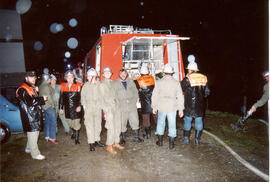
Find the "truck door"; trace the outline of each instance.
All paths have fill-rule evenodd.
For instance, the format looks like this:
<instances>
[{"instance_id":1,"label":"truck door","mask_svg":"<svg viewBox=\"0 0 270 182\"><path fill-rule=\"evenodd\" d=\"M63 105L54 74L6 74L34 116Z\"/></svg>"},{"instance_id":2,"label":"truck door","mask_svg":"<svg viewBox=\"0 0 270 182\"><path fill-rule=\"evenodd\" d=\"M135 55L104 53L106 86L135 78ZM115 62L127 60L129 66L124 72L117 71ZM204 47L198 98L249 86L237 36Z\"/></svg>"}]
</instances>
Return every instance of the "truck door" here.
<instances>
[{"instance_id":1,"label":"truck door","mask_svg":"<svg viewBox=\"0 0 270 182\"><path fill-rule=\"evenodd\" d=\"M148 66L151 75L155 76L159 73L163 71L164 64L166 64L168 58L168 62L174 69L175 73L173 76L176 80L180 81L183 79L184 75L183 63L180 46L180 40L187 40L190 38L180 37L153 37L155 36L147 37L141 37L135 36L130 39L122 43L122 54L123 68L127 69L130 75L134 75L139 74L140 67L144 64ZM168 57L164 63L164 55L167 53ZM164 48L164 42L166 43Z\"/></svg>"}]
</instances>

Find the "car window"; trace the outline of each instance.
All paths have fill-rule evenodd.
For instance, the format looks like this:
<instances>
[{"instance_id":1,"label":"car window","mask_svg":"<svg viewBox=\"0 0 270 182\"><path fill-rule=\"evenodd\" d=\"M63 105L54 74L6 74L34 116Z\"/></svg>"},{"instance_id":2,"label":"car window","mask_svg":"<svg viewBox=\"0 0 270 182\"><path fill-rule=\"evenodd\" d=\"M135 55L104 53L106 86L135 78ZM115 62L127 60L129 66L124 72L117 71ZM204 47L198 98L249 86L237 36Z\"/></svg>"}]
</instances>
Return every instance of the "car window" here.
<instances>
[{"instance_id":1,"label":"car window","mask_svg":"<svg viewBox=\"0 0 270 182\"><path fill-rule=\"evenodd\" d=\"M14 88L13 87L9 88L1 88L1 95L3 96L13 104L16 105L18 105L18 101L16 97L16 89L18 88Z\"/></svg>"}]
</instances>

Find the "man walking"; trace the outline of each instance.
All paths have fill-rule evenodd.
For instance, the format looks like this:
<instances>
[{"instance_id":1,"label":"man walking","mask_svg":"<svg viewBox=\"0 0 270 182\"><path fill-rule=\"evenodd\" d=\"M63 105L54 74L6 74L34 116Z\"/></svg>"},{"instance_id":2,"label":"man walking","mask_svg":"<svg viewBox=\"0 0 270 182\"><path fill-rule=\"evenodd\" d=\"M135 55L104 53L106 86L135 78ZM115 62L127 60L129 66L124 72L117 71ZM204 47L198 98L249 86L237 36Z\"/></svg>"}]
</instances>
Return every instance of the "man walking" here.
<instances>
[{"instance_id":1,"label":"man walking","mask_svg":"<svg viewBox=\"0 0 270 182\"><path fill-rule=\"evenodd\" d=\"M184 116L185 114L184 121L184 138L180 140L180 143L185 144L189 144L190 142L190 134L191 124L193 117L195 120L195 145L199 145L200 143L201 134L203 127L203 118L205 113L206 101L205 103L206 98L210 93L207 82L207 77L201 73L197 73L198 69L198 67L196 63L195 62L195 58L196 57L192 56L188 58L190 62L187 67L188 73L181 83L182 88L184 93L185 103Z\"/></svg>"},{"instance_id":2,"label":"man walking","mask_svg":"<svg viewBox=\"0 0 270 182\"><path fill-rule=\"evenodd\" d=\"M152 95L152 102L153 114L158 114L158 119L156 131L155 135L158 135L158 141L155 143L159 146L163 146L163 137L166 124L166 116L168 121L168 128L169 134L168 132L169 140L169 148L172 149L174 148L174 140L176 136L176 114L178 110L179 117L183 116L184 103L184 99L181 87L179 82L175 80L172 76L174 72L173 68L167 63L164 67L165 76L161 79L157 81Z\"/></svg>"},{"instance_id":3,"label":"man walking","mask_svg":"<svg viewBox=\"0 0 270 182\"><path fill-rule=\"evenodd\" d=\"M44 105L46 100L47 100L47 96L39 97L38 92L38 87L35 86L36 80L36 75L34 71L30 71L26 73L25 78L25 82L18 88L16 92L16 96L19 101L19 107L24 131L27 132L27 144L25 150L26 153L31 153L32 158L37 160L41 160L45 159L45 156L41 155L37 144L40 131L41 131L42 117L42 110L41 105Z\"/></svg>"},{"instance_id":4,"label":"man walking","mask_svg":"<svg viewBox=\"0 0 270 182\"><path fill-rule=\"evenodd\" d=\"M125 144L126 140L125 132L127 131L127 121L129 121L129 123L134 133L133 141L139 142L143 142L143 141L139 136L139 121L136 103L137 103L138 98L139 98L137 89L135 84L133 80L129 78L128 79L128 74L126 70L123 69L119 71L119 79L115 80L114 83L117 95L117 99L118 99L120 103L121 119L121 134L120 138L121 138L120 144Z\"/></svg>"},{"instance_id":5,"label":"man walking","mask_svg":"<svg viewBox=\"0 0 270 182\"><path fill-rule=\"evenodd\" d=\"M107 135L106 146L107 144L106 150L110 153L114 155L117 154L117 153L114 148L121 150L125 148L119 144L120 138L119 138L121 130L121 123L120 118L119 103L116 97L117 94L113 85L113 83L111 79L112 73L111 69L109 67L105 66L103 69L103 71L102 75L104 78L103 82L102 82L100 87L102 96L102 108L104 113L105 119L106 120L105 127L107 130Z\"/></svg>"}]
</instances>

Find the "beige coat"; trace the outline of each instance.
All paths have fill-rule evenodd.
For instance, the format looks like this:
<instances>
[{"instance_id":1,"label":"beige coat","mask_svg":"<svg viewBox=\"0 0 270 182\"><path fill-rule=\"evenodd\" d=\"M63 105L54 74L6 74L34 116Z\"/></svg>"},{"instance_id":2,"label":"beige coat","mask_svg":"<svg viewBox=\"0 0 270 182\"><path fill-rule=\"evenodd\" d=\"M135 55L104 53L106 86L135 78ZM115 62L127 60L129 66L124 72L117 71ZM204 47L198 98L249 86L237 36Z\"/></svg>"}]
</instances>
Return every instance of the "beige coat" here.
<instances>
[{"instance_id":1,"label":"beige coat","mask_svg":"<svg viewBox=\"0 0 270 182\"><path fill-rule=\"evenodd\" d=\"M101 85L100 84L100 89L102 96L102 108L106 114L106 112L112 112L117 108L119 107L119 104L116 99L116 94L115 89L111 80L104 78L104 79Z\"/></svg>"},{"instance_id":2,"label":"beige coat","mask_svg":"<svg viewBox=\"0 0 270 182\"><path fill-rule=\"evenodd\" d=\"M128 77L126 81L127 83L127 91L122 84L120 79L115 80L114 83L114 84L116 91L117 100L119 100L120 104L120 108L122 112L126 112L137 111L137 109L136 104L139 97L138 95L138 91L135 84L133 80L129 78Z\"/></svg>"},{"instance_id":3,"label":"beige coat","mask_svg":"<svg viewBox=\"0 0 270 182\"><path fill-rule=\"evenodd\" d=\"M106 116L106 119L105 128L107 128L107 138L106 143L107 145L111 145L114 143L119 143L120 140L121 126L119 107L119 103L116 98L116 94L115 89L111 80L104 78L104 79L100 87L102 96L103 97L102 108Z\"/></svg>"},{"instance_id":4,"label":"beige coat","mask_svg":"<svg viewBox=\"0 0 270 182\"><path fill-rule=\"evenodd\" d=\"M100 115L100 114L96 112L101 112L102 96L100 89L100 83L98 82L95 84L88 82L86 82L82 88L81 95L81 103L84 109L85 113L86 114L90 112L91 113L95 113Z\"/></svg>"},{"instance_id":5,"label":"beige coat","mask_svg":"<svg viewBox=\"0 0 270 182\"><path fill-rule=\"evenodd\" d=\"M101 125L102 121L101 105L102 101L102 95L100 91L100 84L99 82L95 83L86 82L82 88L81 95L81 103L83 106L85 112L84 113L85 120L84 121L85 126L87 135L88 143L91 144L97 141L100 141L100 133L102 129Z\"/></svg>"},{"instance_id":6,"label":"beige coat","mask_svg":"<svg viewBox=\"0 0 270 182\"><path fill-rule=\"evenodd\" d=\"M184 97L183 95L181 86L179 82L175 80L172 76L166 75L162 78L162 79L157 81L155 87L153 91L151 101L152 99L152 108L158 110L162 112L166 112L183 111L184 107Z\"/></svg>"},{"instance_id":7,"label":"beige coat","mask_svg":"<svg viewBox=\"0 0 270 182\"><path fill-rule=\"evenodd\" d=\"M56 108L55 107L56 105L55 104L53 95L54 97L54 90L51 86L51 85L46 82L48 81L43 81L39 88L40 92L39 95L42 96L48 96L48 98L46 102L45 100L45 105L42 105L42 108L45 110L49 108L50 107Z\"/></svg>"}]
</instances>

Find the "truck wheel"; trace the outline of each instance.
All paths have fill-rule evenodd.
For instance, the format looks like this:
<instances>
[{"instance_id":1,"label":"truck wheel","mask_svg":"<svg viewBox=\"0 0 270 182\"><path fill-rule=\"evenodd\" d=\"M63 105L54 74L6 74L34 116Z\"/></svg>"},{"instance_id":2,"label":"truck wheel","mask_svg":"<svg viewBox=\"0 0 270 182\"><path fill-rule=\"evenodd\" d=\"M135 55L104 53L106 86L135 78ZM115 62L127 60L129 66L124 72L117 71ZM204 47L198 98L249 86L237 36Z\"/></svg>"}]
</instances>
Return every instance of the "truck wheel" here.
<instances>
[{"instance_id":1,"label":"truck wheel","mask_svg":"<svg viewBox=\"0 0 270 182\"><path fill-rule=\"evenodd\" d=\"M11 135L11 132L9 128L6 124L2 123L0 123L0 127L1 125L0 130L0 136L1 144L6 143L9 139Z\"/></svg>"}]
</instances>

